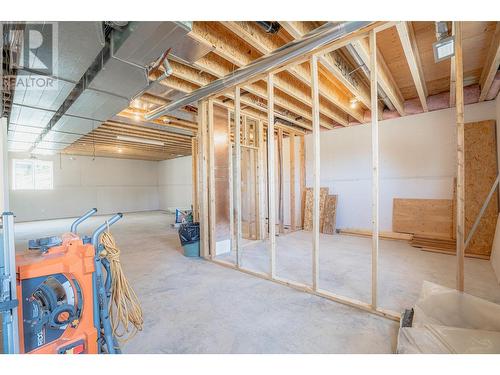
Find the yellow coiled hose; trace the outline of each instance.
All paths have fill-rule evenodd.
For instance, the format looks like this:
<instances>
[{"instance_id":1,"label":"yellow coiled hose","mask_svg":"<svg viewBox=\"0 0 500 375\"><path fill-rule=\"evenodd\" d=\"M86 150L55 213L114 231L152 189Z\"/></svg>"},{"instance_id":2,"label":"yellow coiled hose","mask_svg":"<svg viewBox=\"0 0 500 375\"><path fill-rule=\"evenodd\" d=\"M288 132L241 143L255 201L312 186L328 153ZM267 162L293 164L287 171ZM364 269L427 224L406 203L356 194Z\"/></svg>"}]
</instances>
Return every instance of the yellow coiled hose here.
<instances>
[{"instance_id":1,"label":"yellow coiled hose","mask_svg":"<svg viewBox=\"0 0 500 375\"><path fill-rule=\"evenodd\" d=\"M110 318L114 335L123 343L133 338L138 331L142 331L143 325L143 314L142 309L136 294L128 282L123 272L119 257L121 252L109 230L102 233L100 240L104 248L100 255L101 258L105 258L109 261L112 280L111 289L111 298L112 302L109 307Z\"/></svg>"}]
</instances>

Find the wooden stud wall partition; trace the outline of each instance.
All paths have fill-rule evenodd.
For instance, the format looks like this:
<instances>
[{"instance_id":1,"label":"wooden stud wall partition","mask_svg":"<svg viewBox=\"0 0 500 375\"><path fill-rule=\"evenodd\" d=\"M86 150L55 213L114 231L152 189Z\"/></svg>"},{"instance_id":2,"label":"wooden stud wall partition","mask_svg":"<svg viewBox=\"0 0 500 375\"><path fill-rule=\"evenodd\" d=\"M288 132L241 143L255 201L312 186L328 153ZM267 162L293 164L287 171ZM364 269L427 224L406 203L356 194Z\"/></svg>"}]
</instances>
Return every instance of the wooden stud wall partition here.
<instances>
[{"instance_id":1,"label":"wooden stud wall partition","mask_svg":"<svg viewBox=\"0 0 500 375\"><path fill-rule=\"evenodd\" d=\"M456 246L457 264L456 289L460 291L464 291L464 267L465 245L465 190L464 135L464 107L463 84L463 66L462 43L462 26L461 22L454 22L455 30L455 68L456 100L457 145L457 186L456 190L457 196L457 200L456 209L457 213Z\"/></svg>"},{"instance_id":2,"label":"wooden stud wall partition","mask_svg":"<svg viewBox=\"0 0 500 375\"><path fill-rule=\"evenodd\" d=\"M313 237L312 276L311 285L307 285L276 276L276 219L275 178L276 174L275 145L276 137L275 128L277 128L278 139L282 139L284 135L279 125L275 124L274 91L275 74L287 68L282 66L273 71L267 73L267 168L268 226L267 231L269 235L269 271L264 273L247 269L240 264L234 264L214 258L213 240L209 241L210 253L214 262L224 266L238 269L243 272L337 302L352 306L394 320L399 320L399 313L385 310L379 307L377 302L378 260L378 236L373 236L372 243L372 275L371 280L372 300L370 304L321 289L319 283L319 271L320 248L319 234L321 229L320 210L320 106L318 74L318 60L326 51L330 52L352 41L358 41L369 36L369 50L368 57L372 73L370 78L371 88L372 128L372 164L373 172L372 195L373 199L372 210L372 231L378 234L378 197L379 193L378 182L378 132L377 69L376 34L376 27L382 27L378 30L384 30L384 23L376 23L362 31L342 39L329 46L324 46L316 52L306 55L309 59L311 86L311 101L312 109L309 117L312 122L313 187L312 192L313 208L312 221ZM304 136L301 134L299 141L300 182L299 183L301 196L305 197L305 149ZM208 135L212 134L210 116L214 117L213 112L210 108L218 98L216 94L208 99ZM210 149L214 140L209 140L208 165L210 174L213 165L209 158L214 154ZM209 175L208 181L209 197L213 196L214 184ZM214 234L213 215L208 218L210 223L209 228L210 234ZM260 188L259 210L263 207L262 200L262 184ZM289 68L294 64L304 63L300 61L290 62ZM260 220L262 229L263 215L259 214ZM263 179L262 173L258 179L261 183ZM263 142L260 131L259 143ZM278 141L278 147L282 149L282 144ZM250 80L254 83L259 77ZM261 160L258 164L261 173ZM279 219L283 216L280 209ZM295 137L290 143L294 145ZM292 151L291 160L295 157ZM235 104L241 107L241 102ZM289 137L294 132L288 132Z\"/></svg>"}]
</instances>

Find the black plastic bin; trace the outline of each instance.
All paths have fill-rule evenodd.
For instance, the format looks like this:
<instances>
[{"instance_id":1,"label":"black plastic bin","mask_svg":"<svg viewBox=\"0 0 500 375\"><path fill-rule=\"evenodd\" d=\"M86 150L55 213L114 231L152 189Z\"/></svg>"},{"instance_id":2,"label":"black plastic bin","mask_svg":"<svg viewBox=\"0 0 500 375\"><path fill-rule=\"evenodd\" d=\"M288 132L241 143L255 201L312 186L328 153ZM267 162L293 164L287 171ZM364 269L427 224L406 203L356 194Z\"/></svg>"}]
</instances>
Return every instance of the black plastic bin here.
<instances>
[{"instance_id":1,"label":"black plastic bin","mask_svg":"<svg viewBox=\"0 0 500 375\"><path fill-rule=\"evenodd\" d=\"M200 239L200 232L199 223L195 222L196 223L185 223L180 225L178 232L180 241L184 251L184 255L188 257L199 257L200 253L199 247Z\"/></svg>"}]
</instances>

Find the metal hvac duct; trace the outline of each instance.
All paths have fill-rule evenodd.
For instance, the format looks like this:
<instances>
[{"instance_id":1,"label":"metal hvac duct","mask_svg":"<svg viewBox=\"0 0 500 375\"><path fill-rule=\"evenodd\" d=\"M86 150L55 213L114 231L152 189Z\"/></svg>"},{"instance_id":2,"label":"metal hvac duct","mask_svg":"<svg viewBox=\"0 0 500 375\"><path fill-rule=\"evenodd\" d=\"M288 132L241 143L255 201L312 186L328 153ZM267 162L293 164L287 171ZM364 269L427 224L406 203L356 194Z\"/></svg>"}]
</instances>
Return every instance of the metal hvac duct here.
<instances>
[{"instance_id":1,"label":"metal hvac duct","mask_svg":"<svg viewBox=\"0 0 500 375\"><path fill-rule=\"evenodd\" d=\"M265 73L277 67L285 65L292 60L326 45L336 40L371 24L373 22L365 21L356 21L352 22L345 22L338 24L329 22L305 35L300 39L293 41L274 51L268 55L262 57L224 77L196 90L180 99L150 112L144 117L148 120L153 120L172 111L197 101L211 95L219 93L228 88L244 82L253 77L259 74Z\"/></svg>"},{"instance_id":2,"label":"metal hvac duct","mask_svg":"<svg viewBox=\"0 0 500 375\"><path fill-rule=\"evenodd\" d=\"M358 66L360 67L367 78L370 78L370 71L359 55L355 49L351 44L347 44L346 48L353 58ZM377 82L377 90L380 96L385 104L392 112L396 109L381 86Z\"/></svg>"},{"instance_id":3,"label":"metal hvac duct","mask_svg":"<svg viewBox=\"0 0 500 375\"><path fill-rule=\"evenodd\" d=\"M281 26L279 23L280 22L272 21L273 22L265 21L258 21L256 22L266 33L275 34L280 30Z\"/></svg>"}]
</instances>

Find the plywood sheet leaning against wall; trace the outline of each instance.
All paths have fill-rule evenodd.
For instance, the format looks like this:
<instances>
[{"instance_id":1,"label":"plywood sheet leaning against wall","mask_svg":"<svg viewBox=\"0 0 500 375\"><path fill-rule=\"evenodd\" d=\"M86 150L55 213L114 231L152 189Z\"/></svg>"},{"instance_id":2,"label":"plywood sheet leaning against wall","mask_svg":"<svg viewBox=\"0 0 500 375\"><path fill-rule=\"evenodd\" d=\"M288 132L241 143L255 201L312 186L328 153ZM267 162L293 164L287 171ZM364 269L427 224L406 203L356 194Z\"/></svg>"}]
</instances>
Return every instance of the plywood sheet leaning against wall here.
<instances>
[{"instance_id":1,"label":"plywood sheet leaning against wall","mask_svg":"<svg viewBox=\"0 0 500 375\"><path fill-rule=\"evenodd\" d=\"M324 220L323 225L321 228L321 232L327 234L335 234L336 221L337 195L327 195L326 199L324 211Z\"/></svg>"},{"instance_id":2,"label":"plywood sheet leaning against wall","mask_svg":"<svg viewBox=\"0 0 500 375\"><path fill-rule=\"evenodd\" d=\"M433 237L444 238L452 238L454 229L453 224L453 203L451 199L404 199L394 198L393 203L393 231L396 232L416 234L420 234Z\"/></svg>"},{"instance_id":3,"label":"plywood sheet leaning against wall","mask_svg":"<svg viewBox=\"0 0 500 375\"><path fill-rule=\"evenodd\" d=\"M498 173L496 126L494 119L480 122L465 123L465 237L466 239L496 178ZM491 200L480 222L478 227L465 251L469 254L489 256L492 248L498 214L498 191L496 191Z\"/></svg>"},{"instance_id":4,"label":"plywood sheet leaning against wall","mask_svg":"<svg viewBox=\"0 0 500 375\"><path fill-rule=\"evenodd\" d=\"M313 207L313 188L305 188L305 200L304 217L304 230L308 231L312 231L313 223L313 213L312 215ZM324 210L326 199L328 195L328 188L320 188L320 228L322 228L324 221Z\"/></svg>"}]
</instances>

